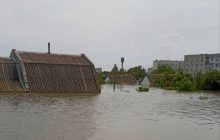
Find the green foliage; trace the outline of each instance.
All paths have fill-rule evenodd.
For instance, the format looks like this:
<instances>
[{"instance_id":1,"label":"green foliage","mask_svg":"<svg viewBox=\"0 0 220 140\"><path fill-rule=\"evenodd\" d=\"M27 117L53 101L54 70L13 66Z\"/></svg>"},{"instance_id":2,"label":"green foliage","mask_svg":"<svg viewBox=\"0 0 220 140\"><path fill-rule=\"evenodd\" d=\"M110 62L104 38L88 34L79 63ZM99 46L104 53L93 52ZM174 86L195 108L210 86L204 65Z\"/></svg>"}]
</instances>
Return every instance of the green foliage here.
<instances>
[{"instance_id":1,"label":"green foliage","mask_svg":"<svg viewBox=\"0 0 220 140\"><path fill-rule=\"evenodd\" d=\"M194 81L195 87L196 89L201 90L203 86L203 81L204 77L203 74L199 73L197 73L194 77Z\"/></svg>"},{"instance_id":2,"label":"green foliage","mask_svg":"<svg viewBox=\"0 0 220 140\"><path fill-rule=\"evenodd\" d=\"M116 72L116 73L120 71L119 70L117 66L118 65L116 65L112 68L111 73Z\"/></svg>"},{"instance_id":3,"label":"green foliage","mask_svg":"<svg viewBox=\"0 0 220 140\"><path fill-rule=\"evenodd\" d=\"M105 75L102 71L102 73L99 73L97 74L99 83L101 84L105 84Z\"/></svg>"},{"instance_id":4,"label":"green foliage","mask_svg":"<svg viewBox=\"0 0 220 140\"><path fill-rule=\"evenodd\" d=\"M186 78L180 79L182 80L178 82L178 90L181 91L194 91L195 90L195 86L193 82L188 78L184 77Z\"/></svg>"},{"instance_id":5,"label":"green foliage","mask_svg":"<svg viewBox=\"0 0 220 140\"><path fill-rule=\"evenodd\" d=\"M144 78L146 74L146 70L141 66L138 66L131 68L126 72L128 73L135 77L137 79L135 80L140 80Z\"/></svg>"},{"instance_id":6,"label":"green foliage","mask_svg":"<svg viewBox=\"0 0 220 140\"><path fill-rule=\"evenodd\" d=\"M220 72L216 70L209 72L203 75L203 77L201 85L201 89L206 90L220 90Z\"/></svg>"},{"instance_id":7,"label":"green foliage","mask_svg":"<svg viewBox=\"0 0 220 140\"><path fill-rule=\"evenodd\" d=\"M220 72L218 71L212 71L205 74L197 73L197 74L193 76L189 74L181 72L180 72L173 74L172 72L170 73L160 74L160 78L156 81L154 86L159 87L166 89L176 89L180 91L186 91L205 90L220 90Z\"/></svg>"},{"instance_id":8,"label":"green foliage","mask_svg":"<svg viewBox=\"0 0 220 140\"><path fill-rule=\"evenodd\" d=\"M139 92L148 92L149 90L149 88L147 87L138 87L136 90Z\"/></svg>"},{"instance_id":9,"label":"green foliage","mask_svg":"<svg viewBox=\"0 0 220 140\"><path fill-rule=\"evenodd\" d=\"M175 72L170 66L166 65L161 65L157 67L159 68L155 70L151 73L156 74L174 74Z\"/></svg>"}]
</instances>

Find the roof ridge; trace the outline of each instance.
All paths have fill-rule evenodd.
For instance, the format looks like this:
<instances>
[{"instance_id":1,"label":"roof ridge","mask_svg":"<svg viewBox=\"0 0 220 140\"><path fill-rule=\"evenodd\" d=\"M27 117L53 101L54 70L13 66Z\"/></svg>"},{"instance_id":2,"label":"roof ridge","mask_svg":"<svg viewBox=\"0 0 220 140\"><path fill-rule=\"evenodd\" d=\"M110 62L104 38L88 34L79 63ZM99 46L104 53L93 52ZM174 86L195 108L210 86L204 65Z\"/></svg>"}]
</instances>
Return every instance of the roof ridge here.
<instances>
[{"instance_id":1,"label":"roof ridge","mask_svg":"<svg viewBox=\"0 0 220 140\"><path fill-rule=\"evenodd\" d=\"M36 52L28 51L24 51L16 50L16 52L20 54L21 53L27 53L36 54L43 55L41 54L46 55L52 55L65 56L77 56L81 57L81 54L77 55L68 54L56 53L52 53L48 54L47 52L43 53L44 52Z\"/></svg>"},{"instance_id":2,"label":"roof ridge","mask_svg":"<svg viewBox=\"0 0 220 140\"><path fill-rule=\"evenodd\" d=\"M31 63L54 64L68 64L85 65L92 65L89 61L89 59L85 59L87 58L82 54L80 55L62 54L58 54L52 53L52 54L37 52L19 51L15 50L18 56L20 56L23 62L26 63Z\"/></svg>"},{"instance_id":3,"label":"roof ridge","mask_svg":"<svg viewBox=\"0 0 220 140\"><path fill-rule=\"evenodd\" d=\"M10 57L6 57L0 56L0 59L12 59Z\"/></svg>"}]
</instances>

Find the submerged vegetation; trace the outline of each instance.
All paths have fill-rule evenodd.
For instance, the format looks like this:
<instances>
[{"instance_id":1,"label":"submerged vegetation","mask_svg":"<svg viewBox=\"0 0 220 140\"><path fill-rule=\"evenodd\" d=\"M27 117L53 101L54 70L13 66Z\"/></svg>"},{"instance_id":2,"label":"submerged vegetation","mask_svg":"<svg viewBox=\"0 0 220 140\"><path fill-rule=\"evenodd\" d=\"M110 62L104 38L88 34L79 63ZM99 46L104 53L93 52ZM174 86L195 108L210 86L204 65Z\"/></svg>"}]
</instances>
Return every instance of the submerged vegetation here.
<instances>
[{"instance_id":1,"label":"submerged vegetation","mask_svg":"<svg viewBox=\"0 0 220 140\"><path fill-rule=\"evenodd\" d=\"M100 84L105 84L105 79L107 75L113 75L114 72L116 76L127 75L134 76L137 81L139 81L143 79L146 75L146 68L145 70L142 66L138 66L132 67L127 70L118 70L120 69L116 66L112 68L111 72L108 72L104 71L106 72L97 73L97 76Z\"/></svg>"},{"instance_id":2,"label":"submerged vegetation","mask_svg":"<svg viewBox=\"0 0 220 140\"><path fill-rule=\"evenodd\" d=\"M143 86L139 87L136 89L138 92L148 92L149 90L149 88L147 87L141 87Z\"/></svg>"},{"instance_id":3,"label":"submerged vegetation","mask_svg":"<svg viewBox=\"0 0 220 140\"><path fill-rule=\"evenodd\" d=\"M196 75L192 75L187 73L181 72L180 71L178 72L173 71L171 67L164 65L160 66L159 67L159 68L152 73L159 75L158 76L158 78L154 84L154 86L159 87L170 90L188 91L205 90L220 90L220 72L216 70L208 72L203 74L201 73L197 73Z\"/></svg>"},{"instance_id":4,"label":"submerged vegetation","mask_svg":"<svg viewBox=\"0 0 220 140\"><path fill-rule=\"evenodd\" d=\"M175 71L170 67L166 65L161 65L156 70L152 72L155 75L157 75L157 79L152 85L155 87L159 87L168 90L188 91L209 90L220 90L220 72L216 70L211 71L203 74L202 73L198 73L194 75L189 74L181 71ZM100 84L105 84L105 77L110 74L113 74L114 71L116 75L131 75L135 77L137 81L143 79L146 74L146 70L141 66L137 66L123 71L118 70L118 68L114 69L110 72L105 72L99 73L97 74L98 78ZM149 90L142 87L140 87L136 90L140 91L145 90Z\"/></svg>"},{"instance_id":5,"label":"submerged vegetation","mask_svg":"<svg viewBox=\"0 0 220 140\"><path fill-rule=\"evenodd\" d=\"M101 84L105 84L105 73L101 72L102 73L97 73L97 75L99 83L99 84L103 85Z\"/></svg>"}]
</instances>

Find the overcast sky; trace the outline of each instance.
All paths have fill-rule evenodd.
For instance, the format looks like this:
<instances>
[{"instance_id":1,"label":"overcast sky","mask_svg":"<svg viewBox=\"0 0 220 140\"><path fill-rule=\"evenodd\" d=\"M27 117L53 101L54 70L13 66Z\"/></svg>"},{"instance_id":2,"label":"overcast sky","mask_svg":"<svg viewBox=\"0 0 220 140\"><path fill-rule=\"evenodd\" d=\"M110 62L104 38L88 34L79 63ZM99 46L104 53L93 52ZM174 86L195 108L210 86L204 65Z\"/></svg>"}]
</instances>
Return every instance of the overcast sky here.
<instances>
[{"instance_id":1,"label":"overcast sky","mask_svg":"<svg viewBox=\"0 0 220 140\"><path fill-rule=\"evenodd\" d=\"M127 68L132 66L141 65L147 68L151 66L153 60L158 59L183 60L184 54L211 53L216 53L220 52L220 30L219 25L220 7L219 0L0 0L0 56L8 56L12 48L19 50L47 52L47 42L51 41L51 52L58 53L79 54L84 53L95 63L96 67L102 67L106 70L111 69L114 64L120 64L120 56L125 57L125 67Z\"/></svg>"}]
</instances>

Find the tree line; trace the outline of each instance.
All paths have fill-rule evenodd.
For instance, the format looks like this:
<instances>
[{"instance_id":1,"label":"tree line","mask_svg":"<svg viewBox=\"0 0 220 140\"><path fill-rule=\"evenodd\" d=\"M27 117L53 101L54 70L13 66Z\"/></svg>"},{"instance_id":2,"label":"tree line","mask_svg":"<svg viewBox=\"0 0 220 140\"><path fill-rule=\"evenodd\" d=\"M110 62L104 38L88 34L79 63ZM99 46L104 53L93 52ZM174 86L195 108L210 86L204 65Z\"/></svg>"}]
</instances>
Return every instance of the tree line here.
<instances>
[{"instance_id":1,"label":"tree line","mask_svg":"<svg viewBox=\"0 0 220 140\"><path fill-rule=\"evenodd\" d=\"M143 79L146 75L146 69L145 69L141 66L140 65L138 66L132 67L127 70L119 70L117 66L112 68L112 70L110 72L106 71L102 72L97 74L99 83L101 84L105 84L105 79L107 75L113 75L114 72L116 76L117 75L129 75L134 76L137 81L139 81Z\"/></svg>"},{"instance_id":2,"label":"tree line","mask_svg":"<svg viewBox=\"0 0 220 140\"><path fill-rule=\"evenodd\" d=\"M158 75L158 78L153 85L153 86L173 90L171 89L182 91L187 91L206 90L220 90L220 72L216 70L211 71L206 73L198 73L194 75L189 74L181 71L174 71L170 66L164 65L160 65L157 70L153 71L153 75L154 74Z\"/></svg>"}]
</instances>

